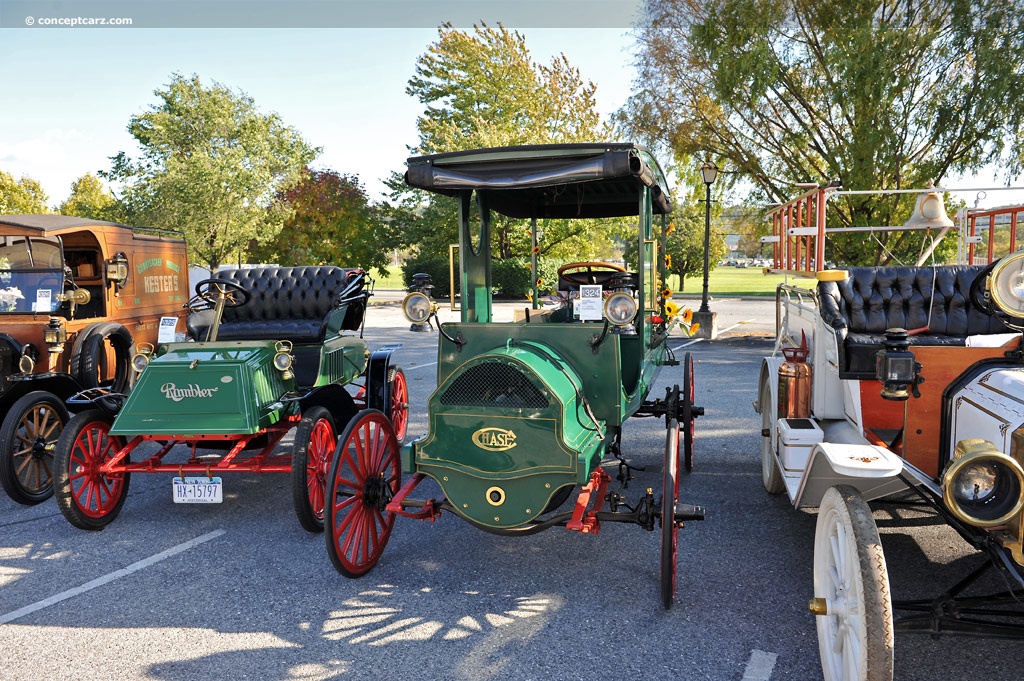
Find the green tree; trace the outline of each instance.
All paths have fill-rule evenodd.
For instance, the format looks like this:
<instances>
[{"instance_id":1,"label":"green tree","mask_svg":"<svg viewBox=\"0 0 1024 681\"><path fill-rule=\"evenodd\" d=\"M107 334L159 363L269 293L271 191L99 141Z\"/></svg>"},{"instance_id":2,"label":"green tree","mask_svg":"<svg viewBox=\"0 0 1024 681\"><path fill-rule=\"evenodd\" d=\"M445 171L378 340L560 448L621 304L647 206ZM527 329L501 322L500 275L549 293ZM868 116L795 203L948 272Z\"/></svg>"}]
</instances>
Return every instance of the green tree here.
<instances>
[{"instance_id":1,"label":"green tree","mask_svg":"<svg viewBox=\"0 0 1024 681\"><path fill-rule=\"evenodd\" d=\"M415 73L405 91L424 105L424 112L418 121L419 140L413 152L427 154L503 145L598 141L608 139L611 130L601 123L596 107L594 82L585 81L563 53L546 65L533 61L523 35L500 26L476 25L472 31L460 31L447 24L439 29L438 38L417 61ZM457 210L455 200L409 191L398 176L391 178L392 199L412 241L424 249L446 253L449 244L457 241ZM540 246L544 255L574 254L573 260L597 255L599 251L610 251L612 242L603 236L592 235L590 222L569 220L545 223L545 237ZM529 225L525 221L492 216L493 251L500 258L530 255Z\"/></svg>"},{"instance_id":2,"label":"green tree","mask_svg":"<svg viewBox=\"0 0 1024 681\"><path fill-rule=\"evenodd\" d=\"M103 176L126 185L120 200L125 214L138 224L180 230L186 235L190 258L216 271L220 264L235 257L252 243L263 244L277 236L289 215L288 205L274 201L275 196L299 180L303 170L320 152L308 145L294 128L285 125L276 113L261 114L250 97L216 82L205 88L196 74L187 79L176 73L165 89L154 91L159 101L146 112L132 117L128 128L143 150L140 158L132 161L124 151L113 157L113 168Z\"/></svg>"},{"instance_id":3,"label":"green tree","mask_svg":"<svg viewBox=\"0 0 1024 681\"><path fill-rule=\"evenodd\" d=\"M1012 172L1016 166L1012 150L1024 131L1024 16L1016 0L934 0L865 0L825 3L802 0L648 0L639 34L637 89L620 118L648 138L667 140L679 160L714 158L754 186L752 201L787 201L793 194L792 182L841 180L850 189L921 188L954 172L970 172L992 162ZM914 206L912 196L864 194L830 206L830 226L902 225ZM905 232L885 235L878 241L858 237L829 239L845 262L871 264L886 261L886 252L905 253L918 249L921 235Z\"/></svg>"},{"instance_id":4,"label":"green tree","mask_svg":"<svg viewBox=\"0 0 1024 681\"><path fill-rule=\"evenodd\" d=\"M0 170L0 214L28 214L49 213L50 211L47 205L48 198L39 182L27 176L23 176L18 180L8 173Z\"/></svg>"},{"instance_id":5,"label":"green tree","mask_svg":"<svg viewBox=\"0 0 1024 681\"><path fill-rule=\"evenodd\" d=\"M58 206L57 212L63 215L81 217L102 220L111 220L115 202L113 195L93 173L87 173L73 182L71 188L71 193L67 199Z\"/></svg>"},{"instance_id":6,"label":"green tree","mask_svg":"<svg viewBox=\"0 0 1024 681\"><path fill-rule=\"evenodd\" d=\"M381 268L386 274L388 262L388 250L397 239L392 221L381 216L368 201L365 191L356 176L339 175L336 171L307 169L298 184L279 193L277 200L285 205L290 216L285 222L284 229L271 241L254 247L250 252L250 260L258 262L274 262L284 265L332 264L346 267Z\"/></svg>"},{"instance_id":7,"label":"green tree","mask_svg":"<svg viewBox=\"0 0 1024 681\"><path fill-rule=\"evenodd\" d=\"M665 250L668 257L668 273L678 275L681 289L685 278L703 274L705 219L703 202L686 204L678 207L672 216L671 229L666 237ZM727 252L724 236L716 221L712 221L709 233L709 247L708 251L709 271L714 269L718 262Z\"/></svg>"}]
</instances>

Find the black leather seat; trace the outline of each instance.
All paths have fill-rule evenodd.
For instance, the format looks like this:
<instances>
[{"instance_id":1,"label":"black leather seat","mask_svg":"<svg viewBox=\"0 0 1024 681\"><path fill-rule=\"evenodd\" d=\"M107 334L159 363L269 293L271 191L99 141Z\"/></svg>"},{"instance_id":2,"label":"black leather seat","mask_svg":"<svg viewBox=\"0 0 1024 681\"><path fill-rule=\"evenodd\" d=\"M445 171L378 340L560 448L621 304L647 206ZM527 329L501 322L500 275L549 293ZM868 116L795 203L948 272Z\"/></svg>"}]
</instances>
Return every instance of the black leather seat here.
<instances>
[{"instance_id":1,"label":"black leather seat","mask_svg":"<svg viewBox=\"0 0 1024 681\"><path fill-rule=\"evenodd\" d=\"M250 294L250 299L242 306L225 308L218 334L218 340L243 340L247 339L290 340L296 345L321 343L329 333L337 333L343 330L358 330L361 326L368 296L363 293L364 271L358 268L349 269L332 266L306 266L290 267L260 266L260 267L219 270L214 277L235 282ZM213 310L203 310L189 315L187 325L190 335L197 340L205 339L213 317Z\"/></svg>"},{"instance_id":2,"label":"black leather seat","mask_svg":"<svg viewBox=\"0 0 1024 681\"><path fill-rule=\"evenodd\" d=\"M884 346L884 332L889 328L926 329L910 336L911 345L964 345L970 335L1005 333L1009 331L998 319L976 308L970 301L970 285L985 266L939 266L935 267L847 267L849 277L843 282L818 282L818 304L821 317L835 331L839 355L839 376L846 379L873 379L875 375L875 353Z\"/></svg>"}]
</instances>

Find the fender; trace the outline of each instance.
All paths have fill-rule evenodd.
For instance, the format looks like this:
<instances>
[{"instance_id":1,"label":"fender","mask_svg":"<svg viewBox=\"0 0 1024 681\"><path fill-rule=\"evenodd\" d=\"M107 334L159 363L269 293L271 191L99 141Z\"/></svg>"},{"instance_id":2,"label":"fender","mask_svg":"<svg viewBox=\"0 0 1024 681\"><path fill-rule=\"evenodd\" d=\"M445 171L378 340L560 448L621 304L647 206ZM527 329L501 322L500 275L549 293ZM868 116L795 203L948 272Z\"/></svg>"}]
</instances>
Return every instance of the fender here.
<instances>
[{"instance_id":1,"label":"fender","mask_svg":"<svg viewBox=\"0 0 1024 681\"><path fill-rule=\"evenodd\" d=\"M793 501L794 508L818 507L827 489L838 484L848 485L858 490L867 502L905 489L908 485L898 476L903 470L903 461L894 453L883 447L870 444L850 444L834 442L824 442L813 446L799 489Z\"/></svg>"},{"instance_id":2,"label":"fender","mask_svg":"<svg viewBox=\"0 0 1024 681\"><path fill-rule=\"evenodd\" d=\"M390 393L388 389L388 374L391 367L391 355L402 345L386 345L372 352L369 359L366 372L366 407L379 410L386 414L391 414Z\"/></svg>"}]
</instances>

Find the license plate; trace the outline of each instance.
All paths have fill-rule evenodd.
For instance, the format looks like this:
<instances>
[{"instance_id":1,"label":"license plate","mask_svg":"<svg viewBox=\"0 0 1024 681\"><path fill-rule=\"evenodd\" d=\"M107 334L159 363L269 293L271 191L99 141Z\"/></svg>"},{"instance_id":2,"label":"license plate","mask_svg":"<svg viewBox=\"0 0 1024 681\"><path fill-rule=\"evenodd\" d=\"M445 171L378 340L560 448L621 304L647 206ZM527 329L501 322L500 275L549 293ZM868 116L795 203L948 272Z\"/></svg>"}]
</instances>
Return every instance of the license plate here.
<instances>
[{"instance_id":1,"label":"license plate","mask_svg":"<svg viewBox=\"0 0 1024 681\"><path fill-rule=\"evenodd\" d=\"M222 481L220 477L209 478L205 477L174 477L172 481L174 503L222 503Z\"/></svg>"}]
</instances>

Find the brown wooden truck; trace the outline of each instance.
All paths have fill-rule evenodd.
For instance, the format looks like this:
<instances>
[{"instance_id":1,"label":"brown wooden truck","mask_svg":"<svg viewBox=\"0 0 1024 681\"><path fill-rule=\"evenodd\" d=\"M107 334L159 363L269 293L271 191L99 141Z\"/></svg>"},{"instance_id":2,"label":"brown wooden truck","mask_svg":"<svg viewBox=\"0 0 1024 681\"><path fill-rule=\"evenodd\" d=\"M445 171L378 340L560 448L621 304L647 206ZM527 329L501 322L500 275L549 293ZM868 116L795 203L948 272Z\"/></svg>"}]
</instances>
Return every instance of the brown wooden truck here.
<instances>
[{"instance_id":1,"label":"brown wooden truck","mask_svg":"<svg viewBox=\"0 0 1024 681\"><path fill-rule=\"evenodd\" d=\"M185 330L183 305L189 299L188 266L184 239L176 233L62 215L0 215L0 483L11 498L22 504L36 504L51 496L53 447L69 415L64 400L81 390L105 385L117 392L128 392L135 378L131 360L138 342L157 343L162 318L177 317L174 330L164 321L164 334Z\"/></svg>"}]
</instances>

